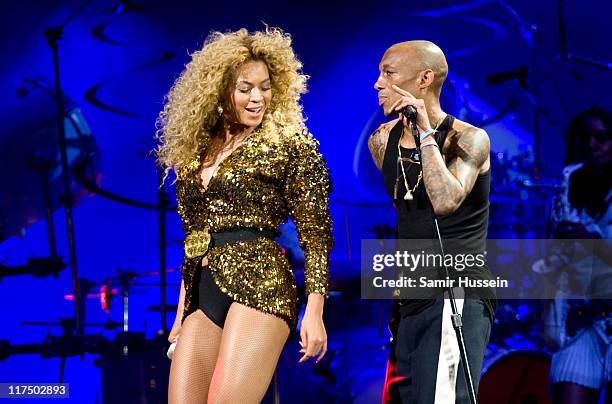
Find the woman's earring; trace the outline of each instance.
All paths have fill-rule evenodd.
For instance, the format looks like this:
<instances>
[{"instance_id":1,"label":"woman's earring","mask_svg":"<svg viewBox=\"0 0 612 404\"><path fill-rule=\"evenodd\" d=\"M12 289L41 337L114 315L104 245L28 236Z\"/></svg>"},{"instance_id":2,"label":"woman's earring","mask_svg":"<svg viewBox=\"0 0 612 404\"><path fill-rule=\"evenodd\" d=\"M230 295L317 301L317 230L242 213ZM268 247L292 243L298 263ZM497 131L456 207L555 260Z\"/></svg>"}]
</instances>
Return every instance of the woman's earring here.
<instances>
[{"instance_id":1,"label":"woman's earring","mask_svg":"<svg viewBox=\"0 0 612 404\"><path fill-rule=\"evenodd\" d=\"M223 107L220 105L218 105L217 108L218 115L221 116L223 113Z\"/></svg>"}]
</instances>

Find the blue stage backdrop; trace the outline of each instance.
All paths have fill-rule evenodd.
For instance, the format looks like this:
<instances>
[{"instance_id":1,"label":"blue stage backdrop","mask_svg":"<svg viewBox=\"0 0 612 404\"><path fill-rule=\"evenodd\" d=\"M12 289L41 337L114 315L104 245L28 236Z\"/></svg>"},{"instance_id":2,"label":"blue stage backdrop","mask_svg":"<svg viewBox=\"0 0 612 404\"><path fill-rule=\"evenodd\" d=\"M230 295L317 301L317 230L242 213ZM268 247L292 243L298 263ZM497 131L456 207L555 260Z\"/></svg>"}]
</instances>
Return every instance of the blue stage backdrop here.
<instances>
[{"instance_id":1,"label":"blue stage backdrop","mask_svg":"<svg viewBox=\"0 0 612 404\"><path fill-rule=\"evenodd\" d=\"M557 180L564 160L564 134L569 117L593 105L611 108L612 74L607 70L565 59L560 52L557 1L380 1L376 2L314 1L291 4L287 2L117 1L91 1L66 25L59 47L62 87L74 121L68 125L76 140L69 157L75 165L85 156L94 156L88 164L99 186L117 195L151 204L157 202L159 174L149 153L153 146L154 123L166 92L189 59L189 53L199 49L210 30L263 29L266 24L280 27L292 35L294 46L309 77L309 91L303 99L307 123L331 169L334 191L332 198L335 243L331 273L332 283L340 290L330 299L342 299L343 288L358 278L360 239L375 237L376 226L393 226L393 210L367 150L367 137L384 119L378 108L374 85L383 51L395 42L413 39L434 40L446 53L451 73L442 93L443 109L488 131L494 156L492 234L502 237L543 237L548 190L527 192L512 185L525 180L548 182ZM0 40L2 107L0 111L0 143L3 217L13 217L0 240L0 264L9 267L24 265L29 259L50 254L39 180L26 161L35 153L49 151L55 159L54 105L47 91L53 88L52 54L42 32L63 22L83 4L73 0L63 2L35 1L4 2L0 16ZM91 281L90 297L86 301L86 323L123 322L121 295L112 293L109 312L103 310L99 293L103 281L126 271L142 273L159 271L159 215L155 211L121 204L79 188L74 216L79 275ZM360 318L340 324L329 333L334 356L325 371L312 377L321 397L341 401L368 402L380 392L386 357L387 303L356 303ZM74 315L70 269L66 268L57 277L5 276L0 272L1 340L13 345L41 343L48 335L61 335L63 329L51 324ZM610 61L609 18L612 7L606 1L564 1L566 50L593 59ZM160 305L159 274L137 276L129 290L128 330L142 332L152 339L161 328L160 314L152 306ZM0 357L0 382L55 382L60 378L61 359L22 354ZM71 401L83 403L102 400L101 368L94 366L95 354L67 358L63 379L71 384ZM177 304L183 238L177 213L168 213L167 239L168 304ZM64 211L58 207L59 168L51 169L58 253L69 261ZM101 333L111 341L119 331L92 327L86 333ZM499 73L512 73L515 78L496 84L487 83ZM174 188L167 182L166 189L174 205ZM517 203L532 207L536 198L536 209L517 210ZM328 314L337 320L347 320L339 312ZM297 378L287 373L285 387ZM121 286L115 281L110 287L120 294ZM171 309L166 320L171 325L175 315ZM516 222L533 224L517 230ZM282 394L291 395L291 388L281 389ZM44 323L29 326L23 321ZM287 346L297 352L296 343ZM288 373L297 365L288 364Z\"/></svg>"}]
</instances>

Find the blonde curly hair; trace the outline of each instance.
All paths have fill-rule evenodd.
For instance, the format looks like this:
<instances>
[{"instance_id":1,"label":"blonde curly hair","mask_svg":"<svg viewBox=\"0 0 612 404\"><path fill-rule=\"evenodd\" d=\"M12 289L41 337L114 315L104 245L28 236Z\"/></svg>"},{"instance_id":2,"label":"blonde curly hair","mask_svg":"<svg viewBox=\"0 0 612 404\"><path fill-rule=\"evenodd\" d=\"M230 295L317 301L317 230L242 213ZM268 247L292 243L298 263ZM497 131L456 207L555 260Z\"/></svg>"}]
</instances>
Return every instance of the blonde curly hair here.
<instances>
[{"instance_id":1,"label":"blonde curly hair","mask_svg":"<svg viewBox=\"0 0 612 404\"><path fill-rule=\"evenodd\" d=\"M264 133L275 141L285 134L293 134L304 130L304 119L299 101L301 94L305 93L308 76L301 73L302 64L297 58L291 46L291 37L280 29L266 27L265 31L250 33L245 29L229 33L213 32L207 38L202 49L192 54L192 59L175 82L166 97L166 102L156 122L156 137L160 143L154 151L159 165L168 173L169 169L177 170L185 166L208 147L215 132L219 130L221 123L218 107L226 96L233 91L233 77L237 68L246 62L254 60L262 60L267 66L269 71L273 96L270 104L266 111L261 125Z\"/></svg>"}]
</instances>

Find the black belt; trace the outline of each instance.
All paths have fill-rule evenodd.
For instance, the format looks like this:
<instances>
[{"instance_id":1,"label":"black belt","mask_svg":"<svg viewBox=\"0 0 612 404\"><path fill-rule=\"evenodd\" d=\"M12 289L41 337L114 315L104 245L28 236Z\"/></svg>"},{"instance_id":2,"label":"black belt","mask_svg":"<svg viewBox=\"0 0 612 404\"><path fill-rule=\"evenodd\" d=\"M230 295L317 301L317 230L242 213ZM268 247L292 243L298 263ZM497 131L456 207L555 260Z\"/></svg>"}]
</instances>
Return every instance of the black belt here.
<instances>
[{"instance_id":1,"label":"black belt","mask_svg":"<svg viewBox=\"0 0 612 404\"><path fill-rule=\"evenodd\" d=\"M254 240L260 237L265 237L273 240L276 236L276 232L272 230L262 230L254 228L247 228L221 232L211 233L206 228L201 230L193 231L186 236L185 241L185 256L188 258L194 258L204 256L210 247L219 247L231 243L239 241L247 241Z\"/></svg>"},{"instance_id":2,"label":"black belt","mask_svg":"<svg viewBox=\"0 0 612 404\"><path fill-rule=\"evenodd\" d=\"M249 241L254 240L260 237L264 237L273 240L276 238L276 232L272 230L264 230L249 228L241 229L221 232L211 233L211 239L209 247L219 247L239 241Z\"/></svg>"}]
</instances>

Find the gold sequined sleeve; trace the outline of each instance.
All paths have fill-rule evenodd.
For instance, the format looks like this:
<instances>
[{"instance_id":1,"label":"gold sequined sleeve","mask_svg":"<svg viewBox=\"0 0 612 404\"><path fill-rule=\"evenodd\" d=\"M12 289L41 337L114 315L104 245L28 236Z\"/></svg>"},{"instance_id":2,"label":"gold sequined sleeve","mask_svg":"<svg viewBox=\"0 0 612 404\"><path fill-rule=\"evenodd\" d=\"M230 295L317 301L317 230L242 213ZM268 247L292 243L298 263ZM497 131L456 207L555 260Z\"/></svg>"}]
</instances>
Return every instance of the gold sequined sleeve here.
<instances>
[{"instance_id":1,"label":"gold sequined sleeve","mask_svg":"<svg viewBox=\"0 0 612 404\"><path fill-rule=\"evenodd\" d=\"M291 150L287 166L284 190L284 197L296 227L301 246L305 256L305 284L306 294L317 293L327 295L328 289L329 265L329 256L333 245L331 216L329 210L329 195L331 191L331 183L325 161L318 150L318 142L309 134L296 134L288 146Z\"/></svg>"},{"instance_id":2,"label":"gold sequined sleeve","mask_svg":"<svg viewBox=\"0 0 612 404\"><path fill-rule=\"evenodd\" d=\"M184 196L184 192L185 183L186 179L185 168L180 168L176 170L176 177L177 177L175 185L176 189L177 203L177 208L183 231L186 235L189 230L189 222L188 218L185 213L185 208L183 204Z\"/></svg>"},{"instance_id":3,"label":"gold sequined sleeve","mask_svg":"<svg viewBox=\"0 0 612 404\"><path fill-rule=\"evenodd\" d=\"M197 161L196 160L185 167L177 169L176 173L177 179L175 184L178 208L178 212L180 217L183 231L186 237L199 227L193 209L188 209L188 205L186 202L189 197L191 182L197 174L192 170L196 165ZM181 320L181 324L189 314L195 311L193 293L197 271L201 268L201 257L189 258L184 253L181 268L181 276L185 290L185 295L184 306Z\"/></svg>"}]
</instances>

